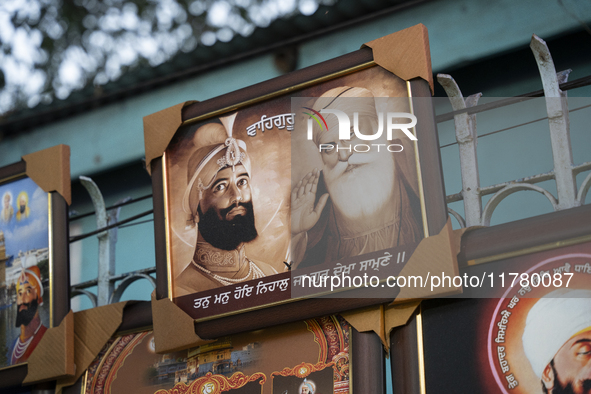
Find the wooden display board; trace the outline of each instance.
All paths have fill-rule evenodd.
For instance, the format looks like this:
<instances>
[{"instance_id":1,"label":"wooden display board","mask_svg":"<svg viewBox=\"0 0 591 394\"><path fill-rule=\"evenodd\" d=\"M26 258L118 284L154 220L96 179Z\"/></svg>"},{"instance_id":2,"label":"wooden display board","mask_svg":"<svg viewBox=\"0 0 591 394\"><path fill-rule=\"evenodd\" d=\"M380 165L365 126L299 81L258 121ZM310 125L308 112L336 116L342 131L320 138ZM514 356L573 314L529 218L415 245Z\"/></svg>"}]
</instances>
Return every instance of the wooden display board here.
<instances>
[{"instance_id":1,"label":"wooden display board","mask_svg":"<svg viewBox=\"0 0 591 394\"><path fill-rule=\"evenodd\" d=\"M140 331L129 328L141 325L146 320L143 312L130 305L124 311L122 329L107 342L75 384L64 389L65 394L90 394L102 392L119 393L170 393L199 392L222 393L301 392L302 385L309 385L311 392L322 393L385 392L384 379L384 354L377 335L360 334L341 317L332 315L224 337L203 345L170 353L160 354L155 353L155 337L149 327ZM354 381L351 376L365 376Z\"/></svg>"},{"instance_id":2,"label":"wooden display board","mask_svg":"<svg viewBox=\"0 0 591 394\"><path fill-rule=\"evenodd\" d=\"M183 103L144 118L146 160L153 179L157 270L157 299L169 298L197 322L196 331L201 338L209 338L391 301L399 291L375 293L361 291L339 293L339 298L316 298L331 289L302 294L294 292L304 275L318 277L343 273L358 275L379 270L382 276L398 274L423 238L441 233L447 220L437 135L431 103L432 79L426 28L421 24L368 43L359 51L200 103ZM329 111L349 111L352 130L345 137ZM441 259L452 270L455 262L451 255ZM394 122L399 128L385 132ZM356 192L348 192L340 187L349 187ZM379 140L372 139L383 131Z\"/></svg>"}]
</instances>

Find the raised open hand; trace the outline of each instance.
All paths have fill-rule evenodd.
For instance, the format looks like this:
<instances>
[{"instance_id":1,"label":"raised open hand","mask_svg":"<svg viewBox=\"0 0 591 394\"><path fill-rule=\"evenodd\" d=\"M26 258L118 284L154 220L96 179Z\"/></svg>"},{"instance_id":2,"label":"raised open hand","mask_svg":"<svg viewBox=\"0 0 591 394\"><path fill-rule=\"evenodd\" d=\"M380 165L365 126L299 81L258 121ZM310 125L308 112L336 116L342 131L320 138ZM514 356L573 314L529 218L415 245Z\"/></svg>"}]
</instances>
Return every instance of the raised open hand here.
<instances>
[{"instance_id":1,"label":"raised open hand","mask_svg":"<svg viewBox=\"0 0 591 394\"><path fill-rule=\"evenodd\" d=\"M312 172L306 174L302 180L298 182L292 191L291 196L291 227L292 235L296 235L303 232L308 231L316 224L325 205L329 196L327 192L321 196L316 206L314 206L320 172L316 167Z\"/></svg>"}]
</instances>

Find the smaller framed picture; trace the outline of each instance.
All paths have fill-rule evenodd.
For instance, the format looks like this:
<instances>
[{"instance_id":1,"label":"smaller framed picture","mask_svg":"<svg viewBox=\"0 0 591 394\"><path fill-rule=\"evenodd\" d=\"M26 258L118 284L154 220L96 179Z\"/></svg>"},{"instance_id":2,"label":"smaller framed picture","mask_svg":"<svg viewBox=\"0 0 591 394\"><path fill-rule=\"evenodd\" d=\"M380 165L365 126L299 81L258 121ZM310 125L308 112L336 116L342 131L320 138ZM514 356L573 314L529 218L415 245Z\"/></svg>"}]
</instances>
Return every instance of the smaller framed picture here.
<instances>
[{"instance_id":1,"label":"smaller framed picture","mask_svg":"<svg viewBox=\"0 0 591 394\"><path fill-rule=\"evenodd\" d=\"M464 267L460 270L462 276L486 278L486 291L467 290L462 299L442 299L423 301L421 313L406 327L394 333L401 346L393 349L393 359L402 360L404 354L408 355L406 367L417 371L409 378L400 373L401 362L392 368L395 392L407 392L408 386L423 380L423 392L434 394L452 391L494 394L525 393L562 393L585 392L591 386L591 380L588 372L591 361L591 240L589 229L591 206L577 208L471 232L462 245ZM516 234L522 235L509 245L504 239L512 239Z\"/></svg>"},{"instance_id":2,"label":"smaller framed picture","mask_svg":"<svg viewBox=\"0 0 591 394\"><path fill-rule=\"evenodd\" d=\"M107 343L83 376L80 393L84 394L111 393L165 394L180 393L201 393L218 394L225 393L248 394L276 393L311 394L338 394L352 393L350 369L355 364L361 376L366 376L373 381L380 381L383 374L383 355L381 351L355 355L352 351L352 343L359 334L340 316L327 316L251 332L223 337L208 344L168 354L155 354L153 331L138 332L113 338ZM374 359L375 363L363 363L359 357ZM384 392L385 387L381 387L378 392Z\"/></svg>"},{"instance_id":3,"label":"smaller framed picture","mask_svg":"<svg viewBox=\"0 0 591 394\"><path fill-rule=\"evenodd\" d=\"M69 148L62 145L25 156L22 161L0 169L0 386L19 384L15 377L26 375L26 363L48 329L58 326L69 310L68 242L67 205L70 198L69 179Z\"/></svg>"}]
</instances>

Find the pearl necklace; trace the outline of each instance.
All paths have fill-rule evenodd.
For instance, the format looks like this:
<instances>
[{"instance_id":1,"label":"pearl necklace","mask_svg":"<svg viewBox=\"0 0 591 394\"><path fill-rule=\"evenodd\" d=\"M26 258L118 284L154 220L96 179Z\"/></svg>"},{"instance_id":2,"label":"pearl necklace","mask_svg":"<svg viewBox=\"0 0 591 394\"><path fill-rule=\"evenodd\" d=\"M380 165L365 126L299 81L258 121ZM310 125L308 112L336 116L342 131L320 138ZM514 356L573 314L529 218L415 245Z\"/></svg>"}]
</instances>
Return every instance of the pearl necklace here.
<instances>
[{"instance_id":1,"label":"pearl necklace","mask_svg":"<svg viewBox=\"0 0 591 394\"><path fill-rule=\"evenodd\" d=\"M246 259L249 263L249 270L245 277L235 279L223 277L216 274L198 264L192 259L192 263L200 270L223 285L226 286L244 281L252 274L252 279L257 279L262 278L266 276L260 268L253 262L247 258Z\"/></svg>"},{"instance_id":2,"label":"pearl necklace","mask_svg":"<svg viewBox=\"0 0 591 394\"><path fill-rule=\"evenodd\" d=\"M32 336L24 342L21 342L20 336L18 337L17 342L14 348L12 353L12 357L15 361L21 358L27 350L30 344L39 330L42 325L40 321L39 325Z\"/></svg>"}]
</instances>

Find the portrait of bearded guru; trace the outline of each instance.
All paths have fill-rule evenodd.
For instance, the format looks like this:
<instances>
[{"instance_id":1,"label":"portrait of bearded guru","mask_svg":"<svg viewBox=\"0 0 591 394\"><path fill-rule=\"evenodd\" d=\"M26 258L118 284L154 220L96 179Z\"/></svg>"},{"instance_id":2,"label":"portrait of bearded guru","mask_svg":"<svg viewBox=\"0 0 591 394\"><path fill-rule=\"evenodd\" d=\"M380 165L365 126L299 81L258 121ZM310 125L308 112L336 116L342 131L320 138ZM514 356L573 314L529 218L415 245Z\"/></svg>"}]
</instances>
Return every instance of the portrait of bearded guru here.
<instances>
[{"instance_id":1,"label":"portrait of bearded guru","mask_svg":"<svg viewBox=\"0 0 591 394\"><path fill-rule=\"evenodd\" d=\"M421 206L417 191L417 175L405 170L406 155L415 155L411 149L393 153L383 148L394 143L402 144L401 140L388 141L385 132L377 140L367 141L359 139L352 129L348 140L339 140L339 125L336 115L326 114L327 127L313 123L313 143L322 163L321 169L316 168L306 174L292 189L292 258L297 267L306 267L390 248L420 240L423 236ZM372 135L376 133L379 121L376 100L372 92L366 88L343 86L326 91L314 102L313 109L319 113L324 109L334 109L344 112L353 120L354 112L358 113L358 129L361 134ZM374 147L366 152L355 151L354 145L369 143L382 145L381 150ZM334 149L318 149L332 145Z\"/></svg>"},{"instance_id":2,"label":"portrait of bearded guru","mask_svg":"<svg viewBox=\"0 0 591 394\"><path fill-rule=\"evenodd\" d=\"M240 157L237 165L220 168L219 160L224 160L228 149L222 149L213 154L220 145L224 143L227 135L222 125L215 123L211 123L199 128L199 143L205 146L195 151L189 160L187 168L187 177L190 182L200 164L205 163L188 196L188 209L189 215L187 223L190 227L198 224L199 233L210 245L223 250L234 250L241 244L254 240L257 236L250 183L251 164L249 155L240 150L239 145L235 155ZM236 193L226 194L226 198L218 198L219 192L234 187L238 188ZM223 180L234 178L234 182L223 182ZM207 156L214 154L211 158Z\"/></svg>"},{"instance_id":3,"label":"portrait of bearded guru","mask_svg":"<svg viewBox=\"0 0 591 394\"><path fill-rule=\"evenodd\" d=\"M251 160L244 141L232 137L233 125L236 114L220 118L222 124L210 123L202 126L195 132L194 141L197 149L190 155L187 166L187 186L182 200L183 210L187 215L186 227L195 231L196 241L193 255L189 265L175 278L176 295L192 293L260 278L278 273L270 264L252 259L247 256L246 245L258 237L252 198L251 179Z\"/></svg>"}]
</instances>

